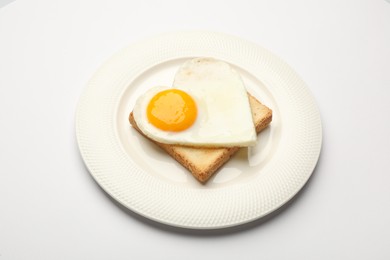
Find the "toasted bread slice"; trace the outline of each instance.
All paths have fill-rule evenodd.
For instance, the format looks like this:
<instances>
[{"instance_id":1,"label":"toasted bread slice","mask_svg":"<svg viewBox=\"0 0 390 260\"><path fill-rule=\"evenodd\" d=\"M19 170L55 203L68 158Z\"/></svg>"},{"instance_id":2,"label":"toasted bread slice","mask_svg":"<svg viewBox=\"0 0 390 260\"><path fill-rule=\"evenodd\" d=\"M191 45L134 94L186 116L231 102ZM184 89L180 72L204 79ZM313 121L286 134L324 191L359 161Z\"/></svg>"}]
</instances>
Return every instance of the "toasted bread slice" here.
<instances>
[{"instance_id":1,"label":"toasted bread slice","mask_svg":"<svg viewBox=\"0 0 390 260\"><path fill-rule=\"evenodd\" d=\"M155 143L191 172L192 174L199 182L204 183L225 163L229 160L232 155L240 149L240 147L205 148L203 147L193 147L178 145L165 144L157 142L148 138L150 140ZM253 120L255 125L256 131L258 133L266 127L272 120L272 110L262 104L253 96L249 95L249 100L251 108ZM143 134L137 126L132 113L130 113L129 120L132 126L139 132Z\"/></svg>"}]
</instances>

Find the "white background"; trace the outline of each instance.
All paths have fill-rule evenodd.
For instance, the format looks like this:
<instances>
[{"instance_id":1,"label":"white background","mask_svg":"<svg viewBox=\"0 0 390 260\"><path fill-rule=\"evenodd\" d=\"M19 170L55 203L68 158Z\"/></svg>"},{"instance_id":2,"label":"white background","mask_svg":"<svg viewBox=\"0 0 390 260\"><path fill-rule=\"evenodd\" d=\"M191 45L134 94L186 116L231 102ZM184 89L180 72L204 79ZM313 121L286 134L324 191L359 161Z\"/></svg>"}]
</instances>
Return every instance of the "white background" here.
<instances>
[{"instance_id":1,"label":"white background","mask_svg":"<svg viewBox=\"0 0 390 260\"><path fill-rule=\"evenodd\" d=\"M17 0L0 8L0 259L239 259L390 259L390 3L384 0L277 1L213 1L209 0L185 1L48 1L43 0L25 1ZM230 230L201 233L175 229L148 221L121 207L100 189L90 176L80 157L75 138L74 116L78 99L87 81L101 64L113 54L129 44L160 33L188 29L200 29L229 33L254 42L268 49L289 63L306 82L318 103L323 121L323 148L319 163L310 181L292 202L272 216L248 225Z\"/></svg>"}]
</instances>

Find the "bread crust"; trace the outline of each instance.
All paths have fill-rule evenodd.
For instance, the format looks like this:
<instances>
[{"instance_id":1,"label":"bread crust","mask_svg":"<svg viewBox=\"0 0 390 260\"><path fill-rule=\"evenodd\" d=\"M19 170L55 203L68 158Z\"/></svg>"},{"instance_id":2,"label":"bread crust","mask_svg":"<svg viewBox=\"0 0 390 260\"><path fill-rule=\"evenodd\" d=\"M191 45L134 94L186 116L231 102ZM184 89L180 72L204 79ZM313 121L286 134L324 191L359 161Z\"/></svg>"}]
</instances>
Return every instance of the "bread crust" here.
<instances>
[{"instance_id":1,"label":"bread crust","mask_svg":"<svg viewBox=\"0 0 390 260\"><path fill-rule=\"evenodd\" d=\"M206 183L214 173L234 155L241 147L223 147L217 148L195 147L159 143L145 136L138 127L131 111L129 118L130 123L137 131L164 150L172 157L191 172L194 177L202 184ZM272 110L259 102L256 98L249 94L248 95L253 119L257 134L269 125L272 120Z\"/></svg>"}]
</instances>

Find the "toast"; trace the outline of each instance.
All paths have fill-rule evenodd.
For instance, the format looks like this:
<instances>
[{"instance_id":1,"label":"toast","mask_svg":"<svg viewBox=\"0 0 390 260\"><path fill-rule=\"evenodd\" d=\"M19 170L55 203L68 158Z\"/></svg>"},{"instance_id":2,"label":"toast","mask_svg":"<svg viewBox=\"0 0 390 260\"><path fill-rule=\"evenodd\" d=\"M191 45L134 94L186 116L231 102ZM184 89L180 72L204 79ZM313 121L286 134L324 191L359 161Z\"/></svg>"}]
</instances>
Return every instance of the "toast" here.
<instances>
[{"instance_id":1,"label":"toast","mask_svg":"<svg viewBox=\"0 0 390 260\"><path fill-rule=\"evenodd\" d=\"M229 160L232 155L240 149L240 147L228 147L214 148L194 147L179 145L165 144L157 142L148 138L150 140L159 146L182 165L189 170L196 179L203 184L225 163ZM253 121L255 125L256 131L258 133L267 127L272 120L272 110L262 104L254 97L248 94L252 113ZM131 111L129 116L129 120L131 124L136 130L147 138L138 127Z\"/></svg>"}]
</instances>

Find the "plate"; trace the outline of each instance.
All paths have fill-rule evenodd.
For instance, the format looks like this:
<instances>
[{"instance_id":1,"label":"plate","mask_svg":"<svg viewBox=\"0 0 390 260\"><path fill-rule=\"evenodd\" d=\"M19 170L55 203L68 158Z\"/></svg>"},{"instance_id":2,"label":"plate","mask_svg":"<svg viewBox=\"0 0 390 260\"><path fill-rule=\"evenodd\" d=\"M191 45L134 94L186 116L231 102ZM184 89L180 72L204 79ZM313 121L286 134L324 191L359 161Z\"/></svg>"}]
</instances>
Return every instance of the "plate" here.
<instances>
[{"instance_id":1,"label":"plate","mask_svg":"<svg viewBox=\"0 0 390 260\"><path fill-rule=\"evenodd\" d=\"M216 229L243 224L260 218L277 209L291 199L304 185L311 175L319 157L322 139L322 131L319 111L311 94L302 79L283 61L262 47L233 36L211 32L190 31L192 32L169 33L160 35L129 46L118 52L100 67L88 83L78 105L76 117L76 134L81 155L89 171L98 184L113 198L127 208L147 218L172 226L195 229ZM273 110L273 120L270 126L259 134L258 145L249 149L242 149L210 179L206 185L199 184L189 172L161 150L137 133L129 124L128 117L138 96L152 86L161 85L171 86L175 72L183 62L194 57L213 57L230 63L241 75L248 91L263 103Z\"/></svg>"}]
</instances>

